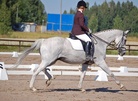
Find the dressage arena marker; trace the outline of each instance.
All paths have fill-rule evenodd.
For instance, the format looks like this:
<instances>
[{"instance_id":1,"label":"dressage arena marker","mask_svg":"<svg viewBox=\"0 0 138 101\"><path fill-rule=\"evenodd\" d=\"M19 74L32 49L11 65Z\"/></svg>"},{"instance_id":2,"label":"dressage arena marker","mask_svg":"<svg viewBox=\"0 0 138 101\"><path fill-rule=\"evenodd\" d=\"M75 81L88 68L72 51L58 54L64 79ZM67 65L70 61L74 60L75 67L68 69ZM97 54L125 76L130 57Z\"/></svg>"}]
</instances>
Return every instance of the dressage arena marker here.
<instances>
[{"instance_id":1,"label":"dressage arena marker","mask_svg":"<svg viewBox=\"0 0 138 101\"><path fill-rule=\"evenodd\" d=\"M39 65L37 64L33 64L28 68L32 68L31 69L30 71L34 72L36 68L38 68Z\"/></svg>"},{"instance_id":2,"label":"dressage arena marker","mask_svg":"<svg viewBox=\"0 0 138 101\"><path fill-rule=\"evenodd\" d=\"M31 72L35 72L35 71L39 66L39 64L33 64L28 68L31 68L30 72L31 70ZM52 73L52 67L47 67L46 71L44 72L51 74L52 78L54 77ZM43 74L45 79L48 79L48 77L44 74Z\"/></svg>"},{"instance_id":3,"label":"dressage arena marker","mask_svg":"<svg viewBox=\"0 0 138 101\"><path fill-rule=\"evenodd\" d=\"M116 60L124 60L123 56L118 55L118 59Z\"/></svg>"},{"instance_id":4,"label":"dressage arena marker","mask_svg":"<svg viewBox=\"0 0 138 101\"><path fill-rule=\"evenodd\" d=\"M4 62L0 62L0 80L8 80L8 77L7 72L4 66Z\"/></svg>"},{"instance_id":5,"label":"dressage arena marker","mask_svg":"<svg viewBox=\"0 0 138 101\"><path fill-rule=\"evenodd\" d=\"M95 81L108 81L107 75L104 71L98 70L98 74L95 79Z\"/></svg>"},{"instance_id":6,"label":"dressage arena marker","mask_svg":"<svg viewBox=\"0 0 138 101\"><path fill-rule=\"evenodd\" d=\"M120 66L120 72L123 73L128 73L128 68L125 66Z\"/></svg>"},{"instance_id":7,"label":"dressage arena marker","mask_svg":"<svg viewBox=\"0 0 138 101\"><path fill-rule=\"evenodd\" d=\"M18 57L18 53L17 52L13 52L12 58L13 57Z\"/></svg>"},{"instance_id":8,"label":"dressage arena marker","mask_svg":"<svg viewBox=\"0 0 138 101\"><path fill-rule=\"evenodd\" d=\"M126 66L120 66L120 72L123 73L128 73L128 70ZM116 60L124 60L123 57L123 56L118 55L118 59Z\"/></svg>"}]
</instances>

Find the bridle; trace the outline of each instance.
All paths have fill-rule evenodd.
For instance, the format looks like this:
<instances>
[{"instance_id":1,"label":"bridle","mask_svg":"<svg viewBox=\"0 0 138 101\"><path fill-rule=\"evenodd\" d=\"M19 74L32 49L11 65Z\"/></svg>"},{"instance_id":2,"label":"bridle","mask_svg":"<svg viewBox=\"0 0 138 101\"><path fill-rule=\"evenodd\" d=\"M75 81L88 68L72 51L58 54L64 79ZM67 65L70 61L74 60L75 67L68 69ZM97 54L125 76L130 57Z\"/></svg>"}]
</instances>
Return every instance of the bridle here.
<instances>
[{"instance_id":1,"label":"bridle","mask_svg":"<svg viewBox=\"0 0 138 101\"><path fill-rule=\"evenodd\" d=\"M123 35L121 39L117 44L113 44L108 42L101 38L93 34L89 34L89 35L93 43L95 39L96 44L95 42L96 45L98 43L96 39L96 38L105 43L112 48L118 50L120 55L123 56L125 54L126 50L127 49L123 46L125 45L124 40L125 33L123 31ZM93 41L93 39L94 39L94 40Z\"/></svg>"},{"instance_id":2,"label":"bridle","mask_svg":"<svg viewBox=\"0 0 138 101\"><path fill-rule=\"evenodd\" d=\"M115 45L118 47L119 54L122 56L126 53L126 48L124 47L126 43L126 40L124 39L125 33L123 33L123 35L121 39L118 43L118 44Z\"/></svg>"}]
</instances>

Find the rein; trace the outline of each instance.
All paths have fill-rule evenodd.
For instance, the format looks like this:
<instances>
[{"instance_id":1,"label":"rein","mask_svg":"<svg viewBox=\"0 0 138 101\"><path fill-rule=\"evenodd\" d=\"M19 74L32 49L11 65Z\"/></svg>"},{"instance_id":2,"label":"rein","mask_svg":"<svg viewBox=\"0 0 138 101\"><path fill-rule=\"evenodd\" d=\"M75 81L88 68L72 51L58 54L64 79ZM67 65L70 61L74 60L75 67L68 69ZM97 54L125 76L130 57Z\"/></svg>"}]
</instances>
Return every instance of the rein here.
<instances>
[{"instance_id":1,"label":"rein","mask_svg":"<svg viewBox=\"0 0 138 101\"><path fill-rule=\"evenodd\" d=\"M119 49L115 46L114 45L106 41L101 38L100 38L97 36L93 34L90 34L90 36L94 38L95 41L97 40L94 37L96 37L98 39L107 44L112 48L114 48L114 49ZM93 37L93 36L95 36Z\"/></svg>"}]
</instances>

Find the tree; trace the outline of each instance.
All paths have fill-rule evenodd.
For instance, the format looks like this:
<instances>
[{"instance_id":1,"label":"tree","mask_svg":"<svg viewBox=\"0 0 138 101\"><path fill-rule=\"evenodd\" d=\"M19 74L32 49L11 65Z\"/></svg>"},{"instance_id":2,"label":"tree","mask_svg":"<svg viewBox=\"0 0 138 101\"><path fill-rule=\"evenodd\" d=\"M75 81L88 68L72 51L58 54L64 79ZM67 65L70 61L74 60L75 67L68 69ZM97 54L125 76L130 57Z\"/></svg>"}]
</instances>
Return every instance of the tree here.
<instances>
[{"instance_id":1,"label":"tree","mask_svg":"<svg viewBox=\"0 0 138 101\"><path fill-rule=\"evenodd\" d=\"M121 5L119 1L118 1L116 5L116 14L121 17Z\"/></svg>"},{"instance_id":2,"label":"tree","mask_svg":"<svg viewBox=\"0 0 138 101\"><path fill-rule=\"evenodd\" d=\"M68 11L64 10L63 14L67 14L67 12Z\"/></svg>"},{"instance_id":3,"label":"tree","mask_svg":"<svg viewBox=\"0 0 138 101\"><path fill-rule=\"evenodd\" d=\"M8 33L11 29L10 24L11 26L11 21L10 16L11 14L9 10L6 5L6 1L3 0L2 4L1 2L0 11L0 34L8 34Z\"/></svg>"},{"instance_id":4,"label":"tree","mask_svg":"<svg viewBox=\"0 0 138 101\"><path fill-rule=\"evenodd\" d=\"M3 0L2 2L6 1L5 2L5 4L7 8L8 8L12 15L11 16L11 23L13 24L19 22L34 22L38 24L41 24L43 19L44 21L46 18L46 13L44 9L44 6L40 0Z\"/></svg>"},{"instance_id":5,"label":"tree","mask_svg":"<svg viewBox=\"0 0 138 101\"><path fill-rule=\"evenodd\" d=\"M44 9L44 6L40 0L20 0L22 1L19 0L18 3L18 7L17 5L18 9L19 13L18 11L20 22L34 22L38 24L42 24L42 20L45 20L46 18L46 13Z\"/></svg>"},{"instance_id":6,"label":"tree","mask_svg":"<svg viewBox=\"0 0 138 101\"><path fill-rule=\"evenodd\" d=\"M43 20L46 20L46 13L44 9L44 6L40 0L0 0L0 34L4 34L8 33L11 29L11 25L15 23L22 22L35 22L37 24L42 24Z\"/></svg>"},{"instance_id":7,"label":"tree","mask_svg":"<svg viewBox=\"0 0 138 101\"><path fill-rule=\"evenodd\" d=\"M109 29L111 28L110 23L111 23L109 19L110 19L109 12L110 14L108 4L106 1L100 6L99 5L98 12L98 26L99 24L98 30L102 30Z\"/></svg>"},{"instance_id":8,"label":"tree","mask_svg":"<svg viewBox=\"0 0 138 101\"><path fill-rule=\"evenodd\" d=\"M130 29L132 33L133 32L138 32L138 9L137 8L133 9L130 13L129 11L129 14L124 17L124 22L123 20L124 25L125 26L123 26L125 30Z\"/></svg>"},{"instance_id":9,"label":"tree","mask_svg":"<svg viewBox=\"0 0 138 101\"><path fill-rule=\"evenodd\" d=\"M113 24L113 19L115 18L116 14L116 5L114 1L112 0L113 1L109 2L109 16L108 14L109 18L110 19L108 19L110 23L108 23L110 27L108 28L112 28Z\"/></svg>"},{"instance_id":10,"label":"tree","mask_svg":"<svg viewBox=\"0 0 138 101\"><path fill-rule=\"evenodd\" d=\"M75 14L75 10L74 10L71 8L69 13L71 14Z\"/></svg>"},{"instance_id":11,"label":"tree","mask_svg":"<svg viewBox=\"0 0 138 101\"><path fill-rule=\"evenodd\" d=\"M97 17L98 15L98 7L96 3L93 3L95 4L91 7L90 8L88 11L88 13L86 13L86 15L88 18L89 20L91 16L91 15L96 14Z\"/></svg>"},{"instance_id":12,"label":"tree","mask_svg":"<svg viewBox=\"0 0 138 101\"><path fill-rule=\"evenodd\" d=\"M92 15L90 16L92 17L90 17L88 25L89 27L92 31L93 32L97 32L98 28L98 19L96 15L94 14Z\"/></svg>"},{"instance_id":13,"label":"tree","mask_svg":"<svg viewBox=\"0 0 138 101\"><path fill-rule=\"evenodd\" d=\"M114 18L113 23L113 28L116 29L122 29L123 31L123 22L120 16L118 15Z\"/></svg>"}]
</instances>

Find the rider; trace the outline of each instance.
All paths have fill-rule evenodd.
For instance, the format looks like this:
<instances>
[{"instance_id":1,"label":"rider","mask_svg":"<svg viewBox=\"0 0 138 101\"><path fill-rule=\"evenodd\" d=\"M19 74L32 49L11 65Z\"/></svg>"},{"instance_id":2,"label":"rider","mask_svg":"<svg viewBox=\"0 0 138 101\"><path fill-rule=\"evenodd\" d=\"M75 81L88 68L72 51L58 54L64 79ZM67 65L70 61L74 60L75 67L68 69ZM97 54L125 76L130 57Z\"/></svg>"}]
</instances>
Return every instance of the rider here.
<instances>
[{"instance_id":1,"label":"rider","mask_svg":"<svg viewBox=\"0 0 138 101\"><path fill-rule=\"evenodd\" d=\"M87 43L85 49L86 56L86 60L93 60L93 55L91 51L90 51L92 43L90 38L89 37L86 33L90 32L91 30L86 26L85 22L85 18L83 13L87 7L85 1L82 0L78 2L77 5L77 11L74 18L74 24L72 30L72 34L73 34L78 38L86 42Z\"/></svg>"}]
</instances>

